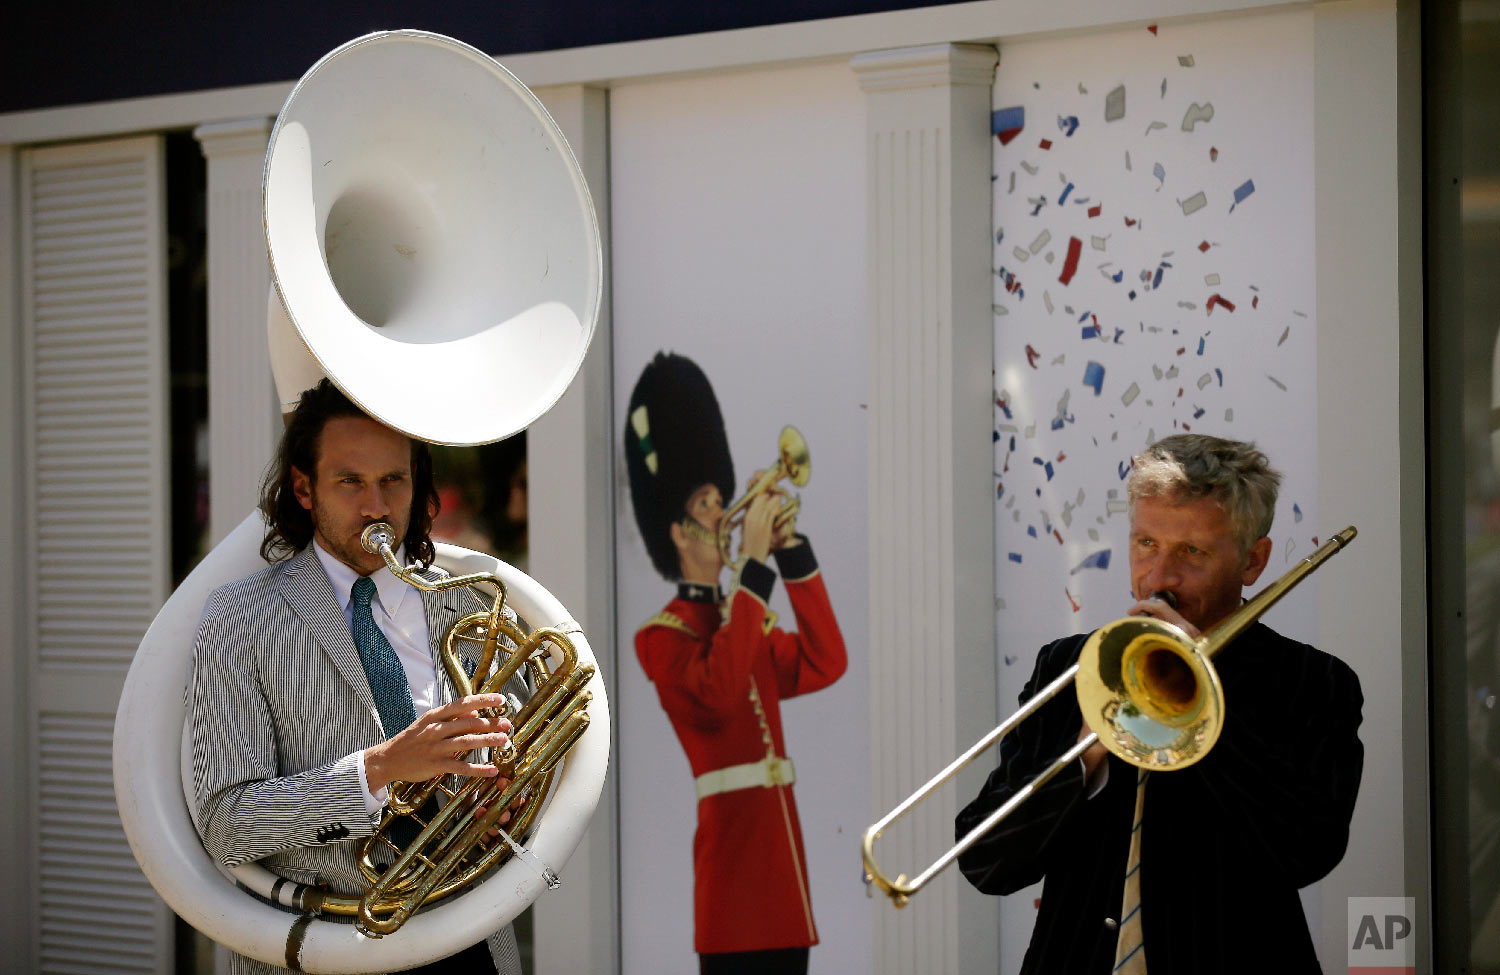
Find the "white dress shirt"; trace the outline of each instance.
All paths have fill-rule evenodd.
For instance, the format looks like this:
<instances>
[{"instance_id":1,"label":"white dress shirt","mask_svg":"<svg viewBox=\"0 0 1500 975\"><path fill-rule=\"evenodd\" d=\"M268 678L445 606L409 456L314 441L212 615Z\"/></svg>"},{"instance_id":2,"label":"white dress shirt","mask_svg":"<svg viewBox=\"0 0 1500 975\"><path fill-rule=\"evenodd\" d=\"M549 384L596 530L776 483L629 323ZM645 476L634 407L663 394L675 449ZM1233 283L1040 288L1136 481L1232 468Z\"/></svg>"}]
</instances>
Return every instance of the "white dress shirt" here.
<instances>
[{"instance_id":1,"label":"white dress shirt","mask_svg":"<svg viewBox=\"0 0 1500 975\"><path fill-rule=\"evenodd\" d=\"M406 675L411 692L415 714L419 716L439 704L436 665L432 655L426 618L420 592L384 567L371 575L377 589L371 605L373 619L396 653ZM352 625L352 589L359 576L353 569L329 553L314 539L315 553L328 576L346 620ZM372 795L366 778L363 751L357 753L356 761L367 811L373 815L385 805L388 793L384 786ZM395 555L404 565L404 545Z\"/></svg>"}]
</instances>

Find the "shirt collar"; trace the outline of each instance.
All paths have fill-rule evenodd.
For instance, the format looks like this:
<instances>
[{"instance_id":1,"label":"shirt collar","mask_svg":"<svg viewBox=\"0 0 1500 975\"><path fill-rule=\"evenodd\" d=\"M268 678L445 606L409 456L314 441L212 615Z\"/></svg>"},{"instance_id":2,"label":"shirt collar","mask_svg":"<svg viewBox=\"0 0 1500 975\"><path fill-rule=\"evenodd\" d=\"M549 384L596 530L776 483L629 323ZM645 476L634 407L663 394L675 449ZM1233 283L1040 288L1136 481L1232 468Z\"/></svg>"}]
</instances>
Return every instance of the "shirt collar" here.
<instances>
[{"instance_id":1,"label":"shirt collar","mask_svg":"<svg viewBox=\"0 0 1500 975\"><path fill-rule=\"evenodd\" d=\"M342 610L347 614L352 600L352 588L359 575L353 569L328 552L314 538L313 545L315 552L329 579ZM407 594L413 587L396 576L385 566L370 576L376 586L376 595L381 606L389 616L395 616ZM396 560L404 565L404 545L396 551Z\"/></svg>"}]
</instances>

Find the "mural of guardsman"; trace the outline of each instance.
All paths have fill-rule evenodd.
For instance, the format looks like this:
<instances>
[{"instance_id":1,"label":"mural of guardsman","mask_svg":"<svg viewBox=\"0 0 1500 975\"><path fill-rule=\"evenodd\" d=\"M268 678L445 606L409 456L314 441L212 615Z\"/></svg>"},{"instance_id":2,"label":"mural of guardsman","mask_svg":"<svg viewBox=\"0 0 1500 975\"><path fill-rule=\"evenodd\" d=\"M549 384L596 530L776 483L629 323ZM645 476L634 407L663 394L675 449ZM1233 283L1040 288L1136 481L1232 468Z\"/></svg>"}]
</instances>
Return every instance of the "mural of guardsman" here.
<instances>
[{"instance_id":1,"label":"mural of guardsman","mask_svg":"<svg viewBox=\"0 0 1500 975\"><path fill-rule=\"evenodd\" d=\"M694 948L700 955L700 972L806 972L810 947L818 942L793 786L795 773L783 736L780 701L827 687L846 671L846 651L812 547L783 510L786 494L773 485L757 493L745 508L738 553L726 593L720 586L725 567L717 532L734 488L733 468L719 406L707 377L692 360L672 353L658 353L641 373L629 402L623 438L634 513L653 566L677 587L675 597L635 634L636 653L686 754L698 794L694 857ZM796 631L780 629L767 605L779 570L796 620Z\"/></svg>"}]
</instances>

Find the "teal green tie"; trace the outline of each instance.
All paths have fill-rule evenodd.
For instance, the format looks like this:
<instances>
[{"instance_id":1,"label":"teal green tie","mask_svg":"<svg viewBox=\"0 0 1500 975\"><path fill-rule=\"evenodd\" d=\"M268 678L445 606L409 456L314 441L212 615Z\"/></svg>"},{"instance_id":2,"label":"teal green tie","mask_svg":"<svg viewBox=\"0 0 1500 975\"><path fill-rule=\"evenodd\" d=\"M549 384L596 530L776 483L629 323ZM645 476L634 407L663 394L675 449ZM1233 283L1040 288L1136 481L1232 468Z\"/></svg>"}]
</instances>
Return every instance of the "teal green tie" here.
<instances>
[{"instance_id":1,"label":"teal green tie","mask_svg":"<svg viewBox=\"0 0 1500 975\"><path fill-rule=\"evenodd\" d=\"M371 608L375 585L369 577L360 577L352 588L353 611L352 628L354 639L387 737L394 736L414 722L416 717L407 677L395 651L374 621Z\"/></svg>"}]
</instances>

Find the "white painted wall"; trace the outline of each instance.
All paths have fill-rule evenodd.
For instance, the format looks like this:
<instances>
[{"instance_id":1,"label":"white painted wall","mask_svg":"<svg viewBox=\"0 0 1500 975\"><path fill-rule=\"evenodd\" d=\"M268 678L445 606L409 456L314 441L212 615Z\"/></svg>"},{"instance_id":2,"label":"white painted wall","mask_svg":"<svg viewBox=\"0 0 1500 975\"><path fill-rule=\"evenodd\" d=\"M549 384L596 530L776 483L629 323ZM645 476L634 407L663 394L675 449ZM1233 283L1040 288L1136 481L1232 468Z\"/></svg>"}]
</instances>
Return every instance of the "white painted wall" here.
<instances>
[{"instance_id":1,"label":"white painted wall","mask_svg":"<svg viewBox=\"0 0 1500 975\"><path fill-rule=\"evenodd\" d=\"M694 358L715 385L739 479L774 461L779 427L794 423L808 440L813 467L799 522L815 546L851 657L848 673L830 688L783 704L786 742L797 768L797 793L821 946L812 950L812 972L869 971L872 931L857 865L857 839L868 815L865 524L865 210L862 95L846 62L631 84L611 94L611 190L613 203L615 416L621 418L639 370L660 349ZM696 971L692 945L692 842L696 806L688 764L632 649L635 630L669 600L674 589L650 567L631 512L622 461L616 477L619 679L617 758L621 788L621 909L624 973ZM771 608L792 620L779 585Z\"/></svg>"}]
</instances>

